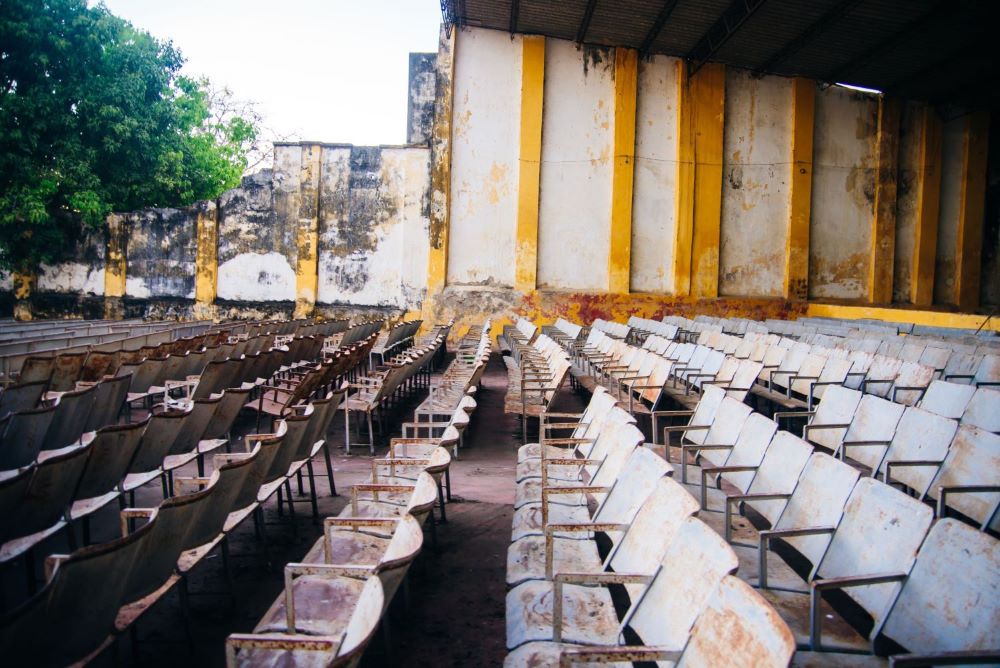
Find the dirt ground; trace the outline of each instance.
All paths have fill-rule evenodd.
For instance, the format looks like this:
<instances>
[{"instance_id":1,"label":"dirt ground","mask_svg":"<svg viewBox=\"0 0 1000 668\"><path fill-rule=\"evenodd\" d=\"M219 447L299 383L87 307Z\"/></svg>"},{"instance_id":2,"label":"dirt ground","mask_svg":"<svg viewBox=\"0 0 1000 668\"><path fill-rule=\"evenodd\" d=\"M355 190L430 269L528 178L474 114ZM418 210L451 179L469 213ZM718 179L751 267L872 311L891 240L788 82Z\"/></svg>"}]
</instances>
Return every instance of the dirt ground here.
<instances>
[{"instance_id":1,"label":"dirt ground","mask_svg":"<svg viewBox=\"0 0 1000 668\"><path fill-rule=\"evenodd\" d=\"M437 550L428 541L389 611L388 622L370 645L364 661L364 666L498 666L505 655L504 608L506 552L510 540L516 449L520 442L520 422L502 412L506 375L501 359L495 355L489 366L460 458L452 463L453 502L447 507L447 524L439 525ZM244 523L231 538L232 570L236 603L227 590L220 556L217 550L195 569L190 582L190 632L193 642L189 642L177 591L171 592L139 620L134 639L125 636L93 664L100 666L224 666L224 639L232 632L249 632L283 588L282 565L301 558L322 532L312 522L307 501L297 505L296 519L279 515L274 499L266 507L266 543L256 538L251 520ZM321 461L316 467L320 515L334 515L348 502L350 486L370 475L370 456L355 447L349 457L343 450L343 414L338 414L327 437L333 443L336 484L341 495L332 498ZM15 562L1 571L7 605L26 596L23 563ZM117 503L100 512L91 529L94 543L117 536ZM412 416L412 410L427 392L423 389L405 401L389 422L397 426ZM149 485L137 495L136 506L153 507L162 499L158 485ZM66 553L66 537L57 535L41 546L40 553ZM583 402L571 392L563 391L557 410L579 409ZM249 415L239 423L238 435L253 431L253 417Z\"/></svg>"}]
</instances>

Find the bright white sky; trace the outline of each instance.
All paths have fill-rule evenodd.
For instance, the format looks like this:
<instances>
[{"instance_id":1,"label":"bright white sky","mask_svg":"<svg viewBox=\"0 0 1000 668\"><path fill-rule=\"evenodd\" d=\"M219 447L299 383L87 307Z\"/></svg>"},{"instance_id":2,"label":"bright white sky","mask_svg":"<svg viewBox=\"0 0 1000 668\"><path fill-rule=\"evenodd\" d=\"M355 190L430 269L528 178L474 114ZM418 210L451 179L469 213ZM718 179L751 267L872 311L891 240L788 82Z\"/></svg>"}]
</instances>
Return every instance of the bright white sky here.
<instances>
[{"instance_id":1,"label":"bright white sky","mask_svg":"<svg viewBox=\"0 0 1000 668\"><path fill-rule=\"evenodd\" d=\"M267 123L280 134L294 134L297 139L360 144L397 144L405 142L408 65L409 52L436 52L441 12L438 0L104 0L111 11L157 37L172 40L186 58L184 74L209 77L217 86L229 86L237 97L257 101Z\"/></svg>"}]
</instances>

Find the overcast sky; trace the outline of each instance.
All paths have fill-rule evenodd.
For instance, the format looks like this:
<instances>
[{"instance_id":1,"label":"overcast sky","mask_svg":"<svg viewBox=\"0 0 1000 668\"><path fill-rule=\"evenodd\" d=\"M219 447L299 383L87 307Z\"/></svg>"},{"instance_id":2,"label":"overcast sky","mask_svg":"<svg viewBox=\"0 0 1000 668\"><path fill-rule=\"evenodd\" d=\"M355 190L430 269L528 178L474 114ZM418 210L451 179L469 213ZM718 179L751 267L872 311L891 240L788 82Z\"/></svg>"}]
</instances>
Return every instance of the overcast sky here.
<instances>
[{"instance_id":1,"label":"overcast sky","mask_svg":"<svg viewBox=\"0 0 1000 668\"><path fill-rule=\"evenodd\" d=\"M405 142L408 52L436 50L441 13L438 0L104 0L111 11L160 38L171 39L187 59L184 74L209 77L217 86L228 85L238 97L257 100L270 125L283 134L294 134L298 139L361 144L392 144Z\"/></svg>"}]
</instances>

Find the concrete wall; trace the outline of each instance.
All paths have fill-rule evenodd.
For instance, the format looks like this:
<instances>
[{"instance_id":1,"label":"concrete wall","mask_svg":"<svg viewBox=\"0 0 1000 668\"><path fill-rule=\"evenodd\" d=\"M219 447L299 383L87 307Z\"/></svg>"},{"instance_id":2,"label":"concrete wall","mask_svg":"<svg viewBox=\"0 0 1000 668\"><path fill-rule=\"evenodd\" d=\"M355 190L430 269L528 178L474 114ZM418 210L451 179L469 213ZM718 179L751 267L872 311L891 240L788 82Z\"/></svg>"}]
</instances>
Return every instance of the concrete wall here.
<instances>
[{"instance_id":1,"label":"concrete wall","mask_svg":"<svg viewBox=\"0 0 1000 668\"><path fill-rule=\"evenodd\" d=\"M610 245L613 79L614 51L609 48L585 46L581 48L569 41L551 39L546 41L540 196L537 280L539 287L563 290L606 290L608 281L607 263Z\"/></svg>"},{"instance_id":2,"label":"concrete wall","mask_svg":"<svg viewBox=\"0 0 1000 668\"><path fill-rule=\"evenodd\" d=\"M358 305L391 307L405 309L419 303L426 285L426 260L428 241L428 205L427 194L429 187L428 148L366 147L332 147L324 149L321 175L319 240L318 303L328 305Z\"/></svg>"},{"instance_id":3,"label":"concrete wall","mask_svg":"<svg viewBox=\"0 0 1000 668\"><path fill-rule=\"evenodd\" d=\"M923 106L917 103L905 103L902 108L900 126L899 149L899 167L897 185L896 229L893 280L893 300L897 302L906 302L910 300L912 261L914 251L919 202L917 188L918 176L920 168L920 144L922 137L922 130L920 122Z\"/></svg>"},{"instance_id":4,"label":"concrete wall","mask_svg":"<svg viewBox=\"0 0 1000 668\"><path fill-rule=\"evenodd\" d=\"M838 87L831 87L816 94L811 218L810 229L810 298L863 299L867 294L872 221L874 214L875 145L877 113L877 100L873 96Z\"/></svg>"},{"instance_id":5,"label":"concrete wall","mask_svg":"<svg viewBox=\"0 0 1000 668\"><path fill-rule=\"evenodd\" d=\"M942 168L938 238L935 271L934 298L935 303L954 304L958 301L955 292L955 265L960 208L963 143L962 129L964 118L955 118L944 124L942 135Z\"/></svg>"},{"instance_id":6,"label":"concrete wall","mask_svg":"<svg viewBox=\"0 0 1000 668\"><path fill-rule=\"evenodd\" d=\"M514 282L514 257L517 196L521 69L521 37L490 30L468 30L462 32L462 47L456 50L452 150L452 201L447 280L449 284L511 287Z\"/></svg>"},{"instance_id":7,"label":"concrete wall","mask_svg":"<svg viewBox=\"0 0 1000 668\"><path fill-rule=\"evenodd\" d=\"M781 295L782 290L789 201L789 170L791 150L791 80L780 77L759 78L746 71L732 69L727 72L726 87L719 283L719 295L760 297Z\"/></svg>"},{"instance_id":8,"label":"concrete wall","mask_svg":"<svg viewBox=\"0 0 1000 668\"><path fill-rule=\"evenodd\" d=\"M668 293L673 290L673 275L671 270L676 222L674 195L676 189L677 145L678 59L661 56L639 61L636 121L636 145L633 196L631 288L635 292Z\"/></svg>"},{"instance_id":9,"label":"concrete wall","mask_svg":"<svg viewBox=\"0 0 1000 668\"><path fill-rule=\"evenodd\" d=\"M435 73L436 63L436 53L411 53L409 60L409 72L407 122L407 144L424 144L429 142L433 125L436 79Z\"/></svg>"}]
</instances>

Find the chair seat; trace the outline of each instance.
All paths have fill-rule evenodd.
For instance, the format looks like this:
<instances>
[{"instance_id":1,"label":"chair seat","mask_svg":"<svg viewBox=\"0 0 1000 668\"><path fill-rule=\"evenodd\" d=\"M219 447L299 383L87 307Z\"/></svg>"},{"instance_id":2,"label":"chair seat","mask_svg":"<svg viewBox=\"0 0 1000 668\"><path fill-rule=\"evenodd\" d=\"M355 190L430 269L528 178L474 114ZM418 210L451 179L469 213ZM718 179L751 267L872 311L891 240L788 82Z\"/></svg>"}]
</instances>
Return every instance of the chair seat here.
<instances>
[{"instance_id":1,"label":"chair seat","mask_svg":"<svg viewBox=\"0 0 1000 668\"><path fill-rule=\"evenodd\" d=\"M18 557L61 529L66 526L66 522L61 519L50 527L34 533L9 540L0 547L0 563L7 562Z\"/></svg>"},{"instance_id":2,"label":"chair seat","mask_svg":"<svg viewBox=\"0 0 1000 668\"><path fill-rule=\"evenodd\" d=\"M339 635L346 629L365 583L365 580L345 577L303 576L295 579L293 585L293 594L295 606L295 631L311 635ZM287 627L285 595L277 597L274 603L254 629L255 633L275 632L279 633L294 632Z\"/></svg>"},{"instance_id":3,"label":"chair seat","mask_svg":"<svg viewBox=\"0 0 1000 668\"><path fill-rule=\"evenodd\" d=\"M508 547L507 562L507 584L513 586L529 580L546 580L545 555L546 537L537 535L528 535L514 542ZM601 570L602 562L595 542L591 540L570 539L555 537L553 543L553 572L597 572ZM581 533L575 535L584 537L593 534Z\"/></svg>"},{"instance_id":4,"label":"chair seat","mask_svg":"<svg viewBox=\"0 0 1000 668\"><path fill-rule=\"evenodd\" d=\"M223 532L228 534L240 524L248 517L259 507L259 503L255 502L244 508L235 510L228 515L224 525Z\"/></svg>"},{"instance_id":5,"label":"chair seat","mask_svg":"<svg viewBox=\"0 0 1000 668\"><path fill-rule=\"evenodd\" d=\"M530 503L541 503L542 497L542 478L530 478L516 483L514 509ZM550 503L557 505L578 505L585 502L585 498L580 493L570 495L555 495L550 498ZM555 477L550 474L547 482L549 487L577 487L582 485L580 480Z\"/></svg>"},{"instance_id":6,"label":"chair seat","mask_svg":"<svg viewBox=\"0 0 1000 668\"><path fill-rule=\"evenodd\" d=\"M556 643L549 641L537 641L528 643L519 647L507 655L503 664L504 668L536 668L540 666L559 666L560 654L563 649L575 649L581 646L568 643ZM634 665L629 662L617 662L603 663L598 664L603 668L607 666L614 668L630 668Z\"/></svg>"},{"instance_id":7,"label":"chair seat","mask_svg":"<svg viewBox=\"0 0 1000 668\"><path fill-rule=\"evenodd\" d=\"M70 519L76 520L91 514L99 510L119 496L120 492L117 490L113 490L104 494L74 501L68 514Z\"/></svg>"},{"instance_id":8,"label":"chair seat","mask_svg":"<svg viewBox=\"0 0 1000 668\"><path fill-rule=\"evenodd\" d=\"M163 475L163 470L159 469L155 469L150 471L133 473L128 474L122 484L122 491L131 491L140 487Z\"/></svg>"},{"instance_id":9,"label":"chair seat","mask_svg":"<svg viewBox=\"0 0 1000 668\"><path fill-rule=\"evenodd\" d=\"M348 504L341 512L338 517L355 517L392 518L401 517L406 511L406 505L403 503L395 503L381 500L376 502L371 500L363 500L358 502L357 507L357 512L354 512L352 504ZM384 494L380 494L380 499L384 499L391 495Z\"/></svg>"},{"instance_id":10,"label":"chair seat","mask_svg":"<svg viewBox=\"0 0 1000 668\"><path fill-rule=\"evenodd\" d=\"M758 590L775 609L790 628L798 645L807 645L809 641L809 619L810 595L769 589ZM848 650L868 652L870 647L869 642L859 634L833 610L826 601L821 601L822 631L822 644L824 648L836 650Z\"/></svg>"},{"instance_id":11,"label":"chair seat","mask_svg":"<svg viewBox=\"0 0 1000 668\"><path fill-rule=\"evenodd\" d=\"M542 450L540 443L529 443L522 446L518 449L518 464L531 460L540 459ZM571 454L572 450L569 446L561 446L549 445L545 447L545 456L548 458L566 458Z\"/></svg>"},{"instance_id":12,"label":"chair seat","mask_svg":"<svg viewBox=\"0 0 1000 668\"><path fill-rule=\"evenodd\" d=\"M164 458L162 467L164 471L173 471L189 463L198 457L199 453L196 451L173 455L169 455Z\"/></svg>"},{"instance_id":13,"label":"chair seat","mask_svg":"<svg viewBox=\"0 0 1000 668\"><path fill-rule=\"evenodd\" d=\"M200 563L225 537L225 533L220 532L215 538L202 545L182 553L178 559L178 570L182 573L186 573Z\"/></svg>"},{"instance_id":14,"label":"chair seat","mask_svg":"<svg viewBox=\"0 0 1000 668\"><path fill-rule=\"evenodd\" d=\"M604 587L592 587L567 584L563 586L563 612L562 629L563 639L570 643L613 645L617 640L619 622L609 590ZM553 614L554 584L546 581L529 581L519 585L508 592L506 599L506 628L508 649L513 649L527 642L539 640L551 640L553 636Z\"/></svg>"},{"instance_id":15,"label":"chair seat","mask_svg":"<svg viewBox=\"0 0 1000 668\"><path fill-rule=\"evenodd\" d=\"M512 541L517 541L525 536L534 535L542 535L544 532L542 524L542 507L540 503L519 508L515 510L512 521ZM549 524L561 523L572 523L577 524L591 521L590 515L586 505L563 505L549 504ZM587 538L588 534L584 533L560 534L555 535L578 539Z\"/></svg>"}]
</instances>

